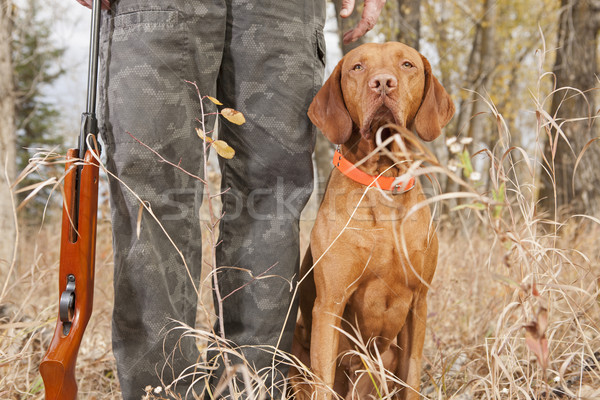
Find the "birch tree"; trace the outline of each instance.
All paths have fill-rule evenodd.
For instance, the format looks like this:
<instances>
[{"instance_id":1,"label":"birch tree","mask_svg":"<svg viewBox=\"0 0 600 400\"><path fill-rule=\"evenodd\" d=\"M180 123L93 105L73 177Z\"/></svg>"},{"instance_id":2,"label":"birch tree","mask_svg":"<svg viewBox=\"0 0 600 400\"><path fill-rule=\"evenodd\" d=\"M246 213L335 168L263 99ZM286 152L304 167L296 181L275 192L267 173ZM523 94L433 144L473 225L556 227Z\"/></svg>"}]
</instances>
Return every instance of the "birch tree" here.
<instances>
[{"instance_id":1,"label":"birch tree","mask_svg":"<svg viewBox=\"0 0 600 400\"><path fill-rule=\"evenodd\" d=\"M13 9L12 0L0 0L0 231L3 237L0 243L0 271L4 270L5 266L12 260L15 237L15 228L13 215L12 198L10 186L15 174L15 99L11 50L11 40Z\"/></svg>"}]
</instances>

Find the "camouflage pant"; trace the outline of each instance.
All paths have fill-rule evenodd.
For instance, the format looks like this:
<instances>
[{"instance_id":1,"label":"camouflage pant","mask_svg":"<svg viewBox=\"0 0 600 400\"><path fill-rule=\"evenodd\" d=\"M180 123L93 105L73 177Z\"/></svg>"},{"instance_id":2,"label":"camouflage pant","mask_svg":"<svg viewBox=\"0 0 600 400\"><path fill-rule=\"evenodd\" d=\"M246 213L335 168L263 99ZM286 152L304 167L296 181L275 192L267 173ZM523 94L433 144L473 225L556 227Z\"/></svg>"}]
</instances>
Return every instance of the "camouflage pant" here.
<instances>
[{"instance_id":1,"label":"camouflage pant","mask_svg":"<svg viewBox=\"0 0 600 400\"><path fill-rule=\"evenodd\" d=\"M202 183L166 164L132 138L127 132L191 173L202 175L202 146L194 130L201 112L195 90L184 80L197 81L202 94L213 96L244 114L248 122L240 127L221 120L219 135L237 151L234 159L221 162L222 186L230 189L223 198L222 242L218 248L217 265L226 267L219 275L220 292L223 297L225 336L239 346L276 344L291 301L290 284L281 278L253 280L246 270L257 276L264 272L290 280L297 272L299 260L298 217L313 188L311 154L314 144L314 130L306 115L307 107L322 81L324 0L267 0L259 2L248 0L120 0L103 19L100 77L104 79L99 96L99 121L109 170L120 179L109 179L115 254L113 334L113 347L124 399L140 399L145 385L160 386L160 375L167 384L200 357L192 339L180 341L180 331L169 331L175 320L194 325L198 299L192 281L197 287L202 266L199 212L203 190ZM187 262L189 274L163 229L144 211L139 238L137 234L139 203L125 184L150 206ZM245 354L257 370L270 367L273 360L269 354L250 348ZM293 326L289 324L279 346L284 350L290 350ZM184 396L190 380L179 382L176 390ZM286 373L286 367L281 367L277 378Z\"/></svg>"}]
</instances>

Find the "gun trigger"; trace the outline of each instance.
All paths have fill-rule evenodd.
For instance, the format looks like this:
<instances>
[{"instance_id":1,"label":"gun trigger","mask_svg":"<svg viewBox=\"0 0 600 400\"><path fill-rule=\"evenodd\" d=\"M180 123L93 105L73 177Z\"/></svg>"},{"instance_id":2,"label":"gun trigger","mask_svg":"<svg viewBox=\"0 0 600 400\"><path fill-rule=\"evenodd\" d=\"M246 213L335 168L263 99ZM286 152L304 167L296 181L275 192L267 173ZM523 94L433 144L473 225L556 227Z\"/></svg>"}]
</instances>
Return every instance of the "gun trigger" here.
<instances>
[{"instance_id":1,"label":"gun trigger","mask_svg":"<svg viewBox=\"0 0 600 400\"><path fill-rule=\"evenodd\" d=\"M67 285L65 291L63 291L60 297L59 308L59 312L60 320L64 323L70 323L72 321L75 308L75 276L70 273L67 277Z\"/></svg>"}]
</instances>

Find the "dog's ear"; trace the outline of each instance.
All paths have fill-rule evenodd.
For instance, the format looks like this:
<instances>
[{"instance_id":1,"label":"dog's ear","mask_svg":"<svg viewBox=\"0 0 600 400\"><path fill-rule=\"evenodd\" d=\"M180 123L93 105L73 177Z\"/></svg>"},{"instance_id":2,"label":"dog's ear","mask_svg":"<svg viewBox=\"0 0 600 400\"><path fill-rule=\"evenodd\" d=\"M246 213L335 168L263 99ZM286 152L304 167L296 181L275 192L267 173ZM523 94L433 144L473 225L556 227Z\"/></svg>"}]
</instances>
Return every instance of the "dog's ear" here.
<instances>
[{"instance_id":1,"label":"dog's ear","mask_svg":"<svg viewBox=\"0 0 600 400\"><path fill-rule=\"evenodd\" d=\"M452 100L444 88L433 75L430 64L426 58L421 55L425 68L425 84L423 98L419 109L415 117L413 126L420 137L425 141L431 141L438 137L441 133L441 129L450 121L454 114L455 108Z\"/></svg>"},{"instance_id":2,"label":"dog's ear","mask_svg":"<svg viewBox=\"0 0 600 400\"><path fill-rule=\"evenodd\" d=\"M341 71L342 61L340 61L333 71L331 75L318 92L310 105L308 112L309 117L315 126L317 126L330 141L335 144L343 144L349 139L352 131L352 121L344 101L341 86Z\"/></svg>"}]
</instances>

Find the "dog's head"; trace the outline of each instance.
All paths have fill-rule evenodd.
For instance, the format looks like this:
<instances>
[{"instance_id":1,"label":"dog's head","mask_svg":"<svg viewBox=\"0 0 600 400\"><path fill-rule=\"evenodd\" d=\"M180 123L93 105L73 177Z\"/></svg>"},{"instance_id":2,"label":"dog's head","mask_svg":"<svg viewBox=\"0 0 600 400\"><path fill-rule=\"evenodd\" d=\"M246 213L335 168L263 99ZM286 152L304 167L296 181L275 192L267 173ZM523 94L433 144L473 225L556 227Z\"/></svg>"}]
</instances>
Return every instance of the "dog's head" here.
<instances>
[{"instance_id":1,"label":"dog's head","mask_svg":"<svg viewBox=\"0 0 600 400\"><path fill-rule=\"evenodd\" d=\"M378 128L390 122L414 130L424 141L432 141L441 134L441 129L451 120L455 109L452 100L440 83L433 75L428 60L414 49L401 43L389 42L384 44L365 44L349 52L339 63L311 103L308 114L312 122L335 144L343 144L349 139L354 129L358 130L364 139L369 139Z\"/></svg>"}]
</instances>

